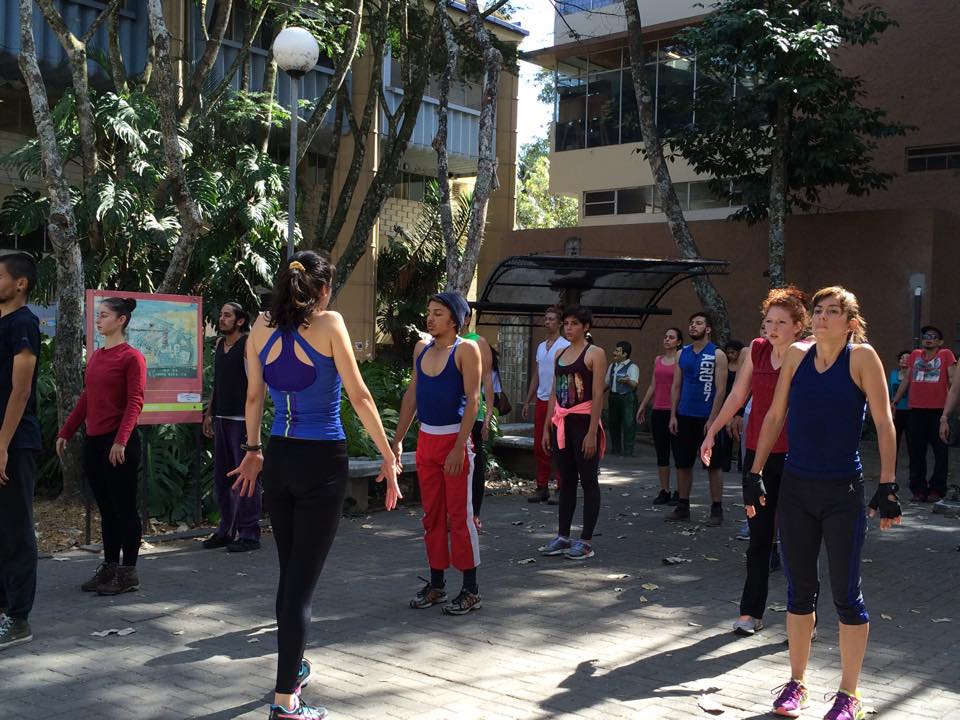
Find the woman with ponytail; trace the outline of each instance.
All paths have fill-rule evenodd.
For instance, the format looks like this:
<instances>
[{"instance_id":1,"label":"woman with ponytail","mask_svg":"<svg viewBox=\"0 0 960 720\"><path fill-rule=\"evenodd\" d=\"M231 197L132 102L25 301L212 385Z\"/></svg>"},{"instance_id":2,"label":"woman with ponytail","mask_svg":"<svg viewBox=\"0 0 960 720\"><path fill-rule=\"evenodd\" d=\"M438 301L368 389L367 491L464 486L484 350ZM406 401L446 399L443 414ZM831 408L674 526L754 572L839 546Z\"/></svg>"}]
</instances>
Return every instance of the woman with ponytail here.
<instances>
[{"instance_id":1,"label":"woman with ponytail","mask_svg":"<svg viewBox=\"0 0 960 720\"><path fill-rule=\"evenodd\" d=\"M348 457L340 413L341 387L345 390L363 425L383 456L378 481L387 480L386 508L392 510L401 496L397 484L397 459L386 436L375 403L360 374L345 323L339 313L327 310L335 269L326 259L309 250L296 253L276 276L270 311L256 320L246 344L247 369L246 432L245 455L239 467L228 474L237 478L233 488L250 497L262 472L263 503L270 516L279 559L280 573L276 606L278 630L278 660L275 693L269 716L271 720L318 720L327 716L326 709L305 704L299 695L311 676L311 665L303 656L311 613L312 596L337 530L348 478ZM260 433L266 389L270 390L275 412L269 443L264 451Z\"/></svg>"},{"instance_id":2,"label":"woman with ponytail","mask_svg":"<svg viewBox=\"0 0 960 720\"><path fill-rule=\"evenodd\" d=\"M103 346L92 354L87 363L84 388L76 406L59 432L56 443L57 454L62 458L68 442L81 424L87 425L83 461L88 483L97 503L101 518L104 559L93 576L81 586L82 590L103 595L114 595L140 589L136 566L142 534L137 498L141 444L136 424L143 406L147 364L142 354L126 342L127 329L137 303L135 299L112 297L101 301L95 316L96 331L104 337Z\"/></svg>"},{"instance_id":3,"label":"woman with ponytail","mask_svg":"<svg viewBox=\"0 0 960 720\"><path fill-rule=\"evenodd\" d=\"M777 516L787 589L787 629L792 677L780 689L772 708L775 714L798 718L810 695L805 683L819 587L818 560L821 543L826 545L833 599L839 618L839 641L842 670L840 684L824 720L861 720L866 716L857 690L867 644L869 618L861 590L860 565L867 524L867 507L871 517L879 514L881 531L902 520L895 479L896 441L883 365L874 349L866 343L866 327L855 295L840 286L818 290L812 301L813 344L794 344L785 355L770 408L764 418L750 473L743 482L744 504L750 519L767 504L766 466L789 413L786 436L789 449L782 473ZM859 443L867 406L876 426L881 460L879 485L868 505L866 501Z\"/></svg>"}]
</instances>

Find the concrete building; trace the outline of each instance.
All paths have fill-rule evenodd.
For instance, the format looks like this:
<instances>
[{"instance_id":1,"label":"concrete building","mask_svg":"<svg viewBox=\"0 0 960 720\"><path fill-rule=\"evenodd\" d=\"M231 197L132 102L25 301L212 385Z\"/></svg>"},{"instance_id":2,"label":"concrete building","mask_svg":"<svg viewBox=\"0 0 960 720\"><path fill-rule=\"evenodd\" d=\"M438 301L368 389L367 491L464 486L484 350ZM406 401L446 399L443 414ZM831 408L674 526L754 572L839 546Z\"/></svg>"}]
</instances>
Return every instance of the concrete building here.
<instances>
[{"instance_id":1,"label":"concrete building","mask_svg":"<svg viewBox=\"0 0 960 720\"><path fill-rule=\"evenodd\" d=\"M818 213L792 215L787 222L787 274L790 281L807 290L841 283L859 295L874 343L889 367L898 350L912 346L914 332L914 297L920 292L922 321L939 325L956 350L960 337L960 164L960 73L955 40L960 30L960 14L951 0L918 3L907 0L879 0L899 25L882 36L879 45L842 51L836 60L846 72L864 77L867 103L885 108L893 119L917 128L905 136L881 141L875 166L897 175L886 191L859 198L832 192ZM631 82L623 5L612 0L572 0L560 4L552 46L525 54L525 59L556 72L556 101L550 141L551 191L580 199L580 226L571 229L518 231L486 247L479 274L482 279L505 256L528 253L563 253L565 239L579 237L583 255L678 258L657 199L649 165L639 152L637 110ZM703 257L731 261L730 274L713 280L728 304L734 336L746 341L755 336L760 321L759 304L767 288L767 225L750 226L726 220L733 209L710 195L704 181L683 160L675 160L670 169ZM697 82L697 60L673 39L680 28L698 22L706 10L691 0L639 0L650 81L656 92L659 125L689 122L661 100L693 96ZM673 324L685 329L688 315L699 307L691 285L675 288L663 303L674 310L673 317L651 317L643 332L601 331L596 340L608 348L621 337L633 342L635 359L646 369L659 347L662 331Z\"/></svg>"},{"instance_id":2,"label":"concrete building","mask_svg":"<svg viewBox=\"0 0 960 720\"><path fill-rule=\"evenodd\" d=\"M345 315L359 359L372 356L376 338L376 252L397 224L412 232L420 211L425 182L436 175L436 156L431 146L437 125L437 81L431 81L419 112L417 124L403 160L403 175L369 237L369 249L338 298L337 308ZM9 152L34 134L29 100L16 62L20 45L18 0L0 0L0 153ZM515 209L517 75L504 71L498 89L496 144L500 185L491 197L488 214L487 236L498 239L513 229ZM482 82L456 81L450 96L448 150L454 187L472 187L478 155L478 133ZM326 163L337 162L333 187L339 188L349 168L354 141L346 127L337 158L330 158L332 112L298 170L299 222L306 238L312 238ZM182 77L205 50L199 6L191 2L163 2L167 23L172 36L175 71ZM355 61L347 83L354 108L363 107L373 63L382 63L384 100L394 110L402 97L398 64L389 52L384 58L363 55ZM129 75L142 71L147 58L147 0L128 0L121 11L120 45ZM66 58L53 32L35 7L34 28L39 58L52 101L70 84ZM239 51L243 37L245 4L236 3L209 82L221 80ZM274 32L266 25L253 43L246 65L231 80L236 90L245 71L250 91L259 91ZM379 113L368 140L369 149L353 202L356 207L380 166L379 143L385 133L383 115ZM62 0L62 12L72 30L80 35L100 13L106 3L92 0ZM321 96L333 73L332 63L322 57L318 65L304 77L299 97L308 99ZM487 28L505 43L519 44L527 32L493 16L487 20ZM0 237L0 248L49 251L43 232L30 237ZM40 180L22 181L11 168L0 168L0 200L15 187L41 187ZM270 144L276 160L284 162L287 156L287 131L274 131ZM283 106L289 106L290 80L282 71L278 76L276 97ZM344 246L357 211L353 208L333 254L334 262ZM107 48L106 23L90 43L91 48ZM95 87L110 82L91 62L91 82ZM466 18L465 6L454 1L449 10L458 22ZM79 179L79 169L68 167L69 177ZM206 3L208 18L213 14L215 3Z\"/></svg>"}]
</instances>

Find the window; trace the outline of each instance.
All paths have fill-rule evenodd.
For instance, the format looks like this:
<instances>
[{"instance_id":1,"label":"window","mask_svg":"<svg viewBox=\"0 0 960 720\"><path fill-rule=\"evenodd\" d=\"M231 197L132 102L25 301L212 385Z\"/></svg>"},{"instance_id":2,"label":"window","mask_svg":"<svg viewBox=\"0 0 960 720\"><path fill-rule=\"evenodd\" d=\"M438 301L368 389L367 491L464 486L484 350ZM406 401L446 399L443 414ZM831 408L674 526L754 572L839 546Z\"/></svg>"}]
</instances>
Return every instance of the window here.
<instances>
[{"instance_id":1,"label":"window","mask_svg":"<svg viewBox=\"0 0 960 720\"><path fill-rule=\"evenodd\" d=\"M392 197L400 199L418 202L424 202L426 183L433 179L426 176L410 173L402 172L398 181L395 185L392 193Z\"/></svg>"},{"instance_id":2,"label":"window","mask_svg":"<svg viewBox=\"0 0 960 720\"><path fill-rule=\"evenodd\" d=\"M584 194L584 216L590 216L613 215L616 213L616 191L603 191L599 192L590 192Z\"/></svg>"},{"instance_id":3,"label":"window","mask_svg":"<svg viewBox=\"0 0 960 720\"><path fill-rule=\"evenodd\" d=\"M562 15L568 15L600 9L617 3L620 0L561 0L557 5L557 11Z\"/></svg>"},{"instance_id":4,"label":"window","mask_svg":"<svg viewBox=\"0 0 960 720\"><path fill-rule=\"evenodd\" d=\"M920 148L907 148L907 172L920 172L942 170L960 170L960 144L951 146L940 146Z\"/></svg>"}]
</instances>

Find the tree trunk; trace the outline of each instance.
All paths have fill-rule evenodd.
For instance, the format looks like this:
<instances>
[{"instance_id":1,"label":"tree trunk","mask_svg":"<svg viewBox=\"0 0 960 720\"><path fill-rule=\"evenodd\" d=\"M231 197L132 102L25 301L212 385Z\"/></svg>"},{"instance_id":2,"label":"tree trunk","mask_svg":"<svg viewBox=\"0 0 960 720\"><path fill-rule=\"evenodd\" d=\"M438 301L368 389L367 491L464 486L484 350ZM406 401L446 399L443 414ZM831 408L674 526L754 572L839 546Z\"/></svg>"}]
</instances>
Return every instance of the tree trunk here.
<instances>
[{"instance_id":1,"label":"tree trunk","mask_svg":"<svg viewBox=\"0 0 960 720\"><path fill-rule=\"evenodd\" d=\"M187 125L201 99L203 87L216 62L229 21L233 4L232 0L221 0L216 3L215 15L212 30L205 42L204 52L195 67L181 107L180 119L183 124ZM200 15L200 23L205 26L206 20L205 15ZM184 5L184 12L189 6Z\"/></svg>"},{"instance_id":2,"label":"tree trunk","mask_svg":"<svg viewBox=\"0 0 960 720\"><path fill-rule=\"evenodd\" d=\"M689 259L700 259L701 255L687 223L672 181L655 120L653 97L646 78L643 50L642 25L636 0L623 0L628 28L627 32L633 85L637 101L644 149L654 177L657 191L663 203L669 229L682 257ZM724 342L730 337L730 324L724 300L707 275L693 278L694 287L700 302L713 318L713 341L719 344Z\"/></svg>"},{"instance_id":3,"label":"tree trunk","mask_svg":"<svg viewBox=\"0 0 960 720\"><path fill-rule=\"evenodd\" d=\"M186 276L189 260L203 230L202 220L198 206L192 197L185 176L177 119L177 102L170 55L170 37L164 18L160 0L149 0L148 5L150 27L155 49L155 67L157 78L154 95L159 111L165 158L168 169L171 191L176 204L181 225L181 235L173 250L167 270L157 292L169 294L178 292L181 280Z\"/></svg>"},{"instance_id":4,"label":"tree trunk","mask_svg":"<svg viewBox=\"0 0 960 720\"><path fill-rule=\"evenodd\" d=\"M387 198L392 193L409 140L415 128L418 114L430 74L419 70L427 67L434 48L434 32L439 26L439 14L446 11L445 3L437 3L430 24L432 38L411 49L407 66L418 71L405 73L403 84L404 95L397 112L392 114L383 108L387 118L388 127L379 166L359 211L357 220L347 246L337 260L337 276L331 298L336 298L369 245L369 236ZM382 86L379 82L375 88L371 82L371 90L383 95ZM402 116L399 130L396 126Z\"/></svg>"},{"instance_id":5,"label":"tree trunk","mask_svg":"<svg viewBox=\"0 0 960 720\"><path fill-rule=\"evenodd\" d=\"M446 252L446 264L447 290L455 282L461 262L459 243L454 233L449 174L448 151L447 153L449 96L452 79L458 60L459 51L453 32L452 21L446 12L439 18L446 51L446 62L440 78L438 117L438 129L432 145L437 155L437 171L439 198L439 212L440 226Z\"/></svg>"},{"instance_id":6,"label":"tree trunk","mask_svg":"<svg viewBox=\"0 0 960 720\"><path fill-rule=\"evenodd\" d=\"M786 102L780 101L777 107L777 116L775 126L775 145L770 170L769 221L768 250L768 268L769 284L771 288L786 287L785 248L785 218L787 211L788 171L785 147L789 133L790 119L789 111Z\"/></svg>"},{"instance_id":7,"label":"tree trunk","mask_svg":"<svg viewBox=\"0 0 960 720\"><path fill-rule=\"evenodd\" d=\"M96 218L97 196L93 180L98 168L95 121L90 97L87 66L86 41L90 39L104 19L118 8L118 3L114 2L104 9L81 39L69 30L63 18L51 0L36 0L48 24L57 37L67 56L72 78L79 131L83 177L82 185L88 217L86 232L91 247L96 250L101 249L103 244L99 224Z\"/></svg>"},{"instance_id":8,"label":"tree trunk","mask_svg":"<svg viewBox=\"0 0 960 720\"><path fill-rule=\"evenodd\" d=\"M262 83L262 91L272 100L276 91L276 85L278 66L273 54L271 46L265 66ZM273 103L271 102L268 106L266 115L258 130L258 144L261 153L266 154L269 148L269 143L273 120ZM286 26L285 22L280 22L276 28L278 35Z\"/></svg>"},{"instance_id":9,"label":"tree trunk","mask_svg":"<svg viewBox=\"0 0 960 720\"><path fill-rule=\"evenodd\" d=\"M479 123L479 148L478 171L473 194L465 247L455 282L451 288L464 296L472 283L484 238L490 194L498 188L496 173L497 160L494 148L494 140L496 128L496 111L499 82L503 61L502 54L494 45L485 25L476 0L467 0L466 4L476 39L482 51L485 76ZM451 287L451 280L448 276L447 285Z\"/></svg>"},{"instance_id":10,"label":"tree trunk","mask_svg":"<svg viewBox=\"0 0 960 720\"><path fill-rule=\"evenodd\" d=\"M344 50L326 89L317 103L311 116L302 130L298 141L297 160L302 161L316 134L320 128L326 116L346 78L357 52L361 33L363 9L363 0L356 0L351 10L353 15L349 32L345 43ZM386 15L390 6L379 8L380 14ZM379 56L373 56L375 61L379 60Z\"/></svg>"},{"instance_id":11,"label":"tree trunk","mask_svg":"<svg viewBox=\"0 0 960 720\"><path fill-rule=\"evenodd\" d=\"M120 11L119 5L113 9L109 19L110 23L108 31L108 45L112 79L117 93L125 95L128 91L128 86L125 66L121 51L119 37Z\"/></svg>"},{"instance_id":12,"label":"tree trunk","mask_svg":"<svg viewBox=\"0 0 960 720\"><path fill-rule=\"evenodd\" d=\"M256 15L251 18L247 16L242 44L235 59L215 89L207 95L205 107L201 113L205 116L216 106L220 99L230 86L233 76L242 68L241 90L248 90L249 80L249 66L247 59L254 39L259 32L271 3L264 1L262 5L257 11ZM272 72L269 89L265 83L262 92L273 94L277 68L270 50L267 65L264 71L264 83L268 78L268 74Z\"/></svg>"},{"instance_id":13,"label":"tree trunk","mask_svg":"<svg viewBox=\"0 0 960 720\"><path fill-rule=\"evenodd\" d=\"M84 328L83 297L84 290L82 260L69 186L63 172L63 166L47 96L37 59L33 30L33 0L20 0L20 24L21 46L19 65L28 90L42 158L43 176L50 204L47 229L53 246L57 272L57 294L58 304L54 372L57 391L58 424L62 425L76 404L82 390L83 377L82 366ZM79 443L71 443L62 465L64 495L74 497L79 495L83 477Z\"/></svg>"}]
</instances>

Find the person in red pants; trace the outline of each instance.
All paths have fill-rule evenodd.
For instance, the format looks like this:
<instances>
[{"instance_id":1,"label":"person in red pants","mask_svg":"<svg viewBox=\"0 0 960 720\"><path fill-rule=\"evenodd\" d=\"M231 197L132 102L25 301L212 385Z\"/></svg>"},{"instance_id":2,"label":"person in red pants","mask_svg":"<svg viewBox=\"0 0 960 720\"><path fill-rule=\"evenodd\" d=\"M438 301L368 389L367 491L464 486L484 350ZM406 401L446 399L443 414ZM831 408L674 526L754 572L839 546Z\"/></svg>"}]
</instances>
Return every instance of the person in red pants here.
<instances>
[{"instance_id":1,"label":"person in red pants","mask_svg":"<svg viewBox=\"0 0 960 720\"><path fill-rule=\"evenodd\" d=\"M477 567L480 563L478 534L474 518L472 487L474 456L471 433L478 412L482 361L476 342L457 336L470 309L466 300L457 293L445 292L433 296L428 303L427 328L432 340L418 342L413 355L414 372L403 398L393 448L398 459L402 454L402 441L416 413L420 421L416 455L417 471L424 514L425 543L431 578L410 602L410 608L421 609L442 603L444 614L463 615L482 606L477 580ZM451 564L463 573L463 586L456 598L447 602L444 574Z\"/></svg>"},{"instance_id":2,"label":"person in red pants","mask_svg":"<svg viewBox=\"0 0 960 720\"><path fill-rule=\"evenodd\" d=\"M538 372L531 380L527 396L522 408L522 418L526 421L529 416L529 408L535 399L534 420L534 452L536 460L536 490L527 500L532 503L540 503L557 504L557 500L550 500L549 485L550 477L558 477L552 466L551 454L543 449L540 442L547 419L548 404L553 387L556 357L571 344L560 333L562 311L556 306L551 306L546 309L543 322L546 338L537 346L536 359Z\"/></svg>"}]
</instances>

